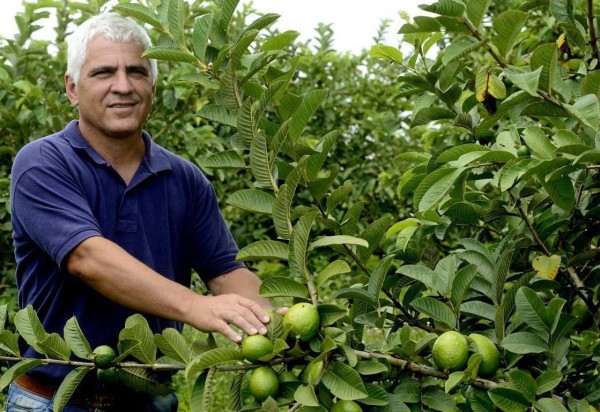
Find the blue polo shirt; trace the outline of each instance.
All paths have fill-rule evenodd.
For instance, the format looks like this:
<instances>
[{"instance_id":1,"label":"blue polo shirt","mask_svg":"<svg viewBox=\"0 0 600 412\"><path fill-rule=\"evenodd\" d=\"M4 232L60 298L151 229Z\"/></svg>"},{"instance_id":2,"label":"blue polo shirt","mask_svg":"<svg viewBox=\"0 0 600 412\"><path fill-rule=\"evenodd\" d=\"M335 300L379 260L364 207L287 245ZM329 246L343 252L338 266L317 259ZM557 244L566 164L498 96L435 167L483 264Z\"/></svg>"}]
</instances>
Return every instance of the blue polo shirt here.
<instances>
[{"instance_id":1,"label":"blue polo shirt","mask_svg":"<svg viewBox=\"0 0 600 412\"><path fill-rule=\"evenodd\" d=\"M189 286L193 268L205 281L243 266L234 260L238 249L220 213L214 190L206 178L196 166L155 144L147 133L143 133L146 149L145 158L128 186L117 172L96 152L88 145L79 131L77 121L73 121L62 131L35 141L22 148L14 161L11 178L11 203L13 234L17 267L16 273L20 308L32 304L47 332L62 332L67 320L75 316L93 348L103 343L115 347L126 318L134 312L105 298L78 278L65 271L65 259L74 248L88 237L101 236L115 242L135 257L162 275L185 286ZM146 316L153 331L158 332L168 327L182 328L178 323L153 316ZM41 367L34 373L60 378L67 372L65 368ZM24 356L40 356L29 348Z\"/></svg>"}]
</instances>

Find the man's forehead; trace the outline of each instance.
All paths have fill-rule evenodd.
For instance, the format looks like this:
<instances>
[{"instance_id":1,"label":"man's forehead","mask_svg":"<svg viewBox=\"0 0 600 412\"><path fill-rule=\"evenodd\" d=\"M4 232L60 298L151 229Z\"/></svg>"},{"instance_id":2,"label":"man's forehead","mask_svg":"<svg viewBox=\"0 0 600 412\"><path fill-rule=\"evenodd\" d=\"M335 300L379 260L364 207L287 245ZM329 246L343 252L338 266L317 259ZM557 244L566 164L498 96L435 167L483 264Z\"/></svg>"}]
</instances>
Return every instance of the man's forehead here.
<instances>
[{"instance_id":1,"label":"man's forehead","mask_svg":"<svg viewBox=\"0 0 600 412\"><path fill-rule=\"evenodd\" d=\"M143 46L134 41L127 41L113 40L98 36L96 36L90 40L87 46L87 55L86 62L100 58L106 58L112 56L118 57L123 56L136 60L140 63L144 62L145 64L149 65L149 60L141 56L144 50Z\"/></svg>"}]
</instances>

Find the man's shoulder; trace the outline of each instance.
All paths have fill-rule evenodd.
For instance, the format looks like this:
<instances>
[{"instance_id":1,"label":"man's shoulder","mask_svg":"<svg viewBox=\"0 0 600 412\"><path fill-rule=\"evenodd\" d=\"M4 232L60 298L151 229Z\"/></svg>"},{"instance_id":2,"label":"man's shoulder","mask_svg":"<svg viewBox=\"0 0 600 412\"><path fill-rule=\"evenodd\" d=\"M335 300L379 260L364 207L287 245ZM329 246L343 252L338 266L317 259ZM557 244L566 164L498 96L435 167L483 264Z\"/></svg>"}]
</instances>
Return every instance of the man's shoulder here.
<instances>
[{"instance_id":1,"label":"man's shoulder","mask_svg":"<svg viewBox=\"0 0 600 412\"><path fill-rule=\"evenodd\" d=\"M18 152L13 163L13 173L23 168L26 169L32 166L38 166L47 165L50 160L63 156L65 152L65 144L68 144L64 136L64 130L56 133L37 139L28 143L21 148Z\"/></svg>"}]
</instances>

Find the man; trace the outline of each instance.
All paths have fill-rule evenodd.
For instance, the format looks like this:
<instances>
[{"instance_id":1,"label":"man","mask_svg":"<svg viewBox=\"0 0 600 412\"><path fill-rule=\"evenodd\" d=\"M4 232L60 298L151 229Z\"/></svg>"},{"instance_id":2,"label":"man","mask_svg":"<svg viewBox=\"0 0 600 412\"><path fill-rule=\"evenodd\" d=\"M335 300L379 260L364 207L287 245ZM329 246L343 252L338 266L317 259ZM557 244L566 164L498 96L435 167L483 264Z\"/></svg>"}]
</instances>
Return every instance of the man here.
<instances>
[{"instance_id":1,"label":"man","mask_svg":"<svg viewBox=\"0 0 600 412\"><path fill-rule=\"evenodd\" d=\"M270 303L258 295L260 280L235 259L238 250L219 212L214 190L197 167L156 145L142 129L152 105L157 74L156 62L140 57L151 45L149 37L139 25L113 12L93 17L76 29L69 40L68 63L65 81L68 98L79 110L79 120L71 122L64 130L28 144L19 152L12 170L11 202L20 307L32 304L48 332L61 332L68 318L76 316L92 346L107 344L114 347L126 318L136 312L144 313L154 332L186 323L202 331L217 331L238 343L242 338L231 325L250 335L267 333L264 325L269 319L264 310ZM69 369L63 367L43 366L11 385L7 409L51 404L51 395ZM81 411L96 408L111 410L176 410L152 406L166 401L158 398L137 399L126 404L117 396L103 394L103 406L94 401L98 384L91 382L85 394L74 394L75 401L66 410ZM199 295L188 289L192 270L196 270L212 292L212 296ZM29 348L25 356L37 356Z\"/></svg>"}]
</instances>

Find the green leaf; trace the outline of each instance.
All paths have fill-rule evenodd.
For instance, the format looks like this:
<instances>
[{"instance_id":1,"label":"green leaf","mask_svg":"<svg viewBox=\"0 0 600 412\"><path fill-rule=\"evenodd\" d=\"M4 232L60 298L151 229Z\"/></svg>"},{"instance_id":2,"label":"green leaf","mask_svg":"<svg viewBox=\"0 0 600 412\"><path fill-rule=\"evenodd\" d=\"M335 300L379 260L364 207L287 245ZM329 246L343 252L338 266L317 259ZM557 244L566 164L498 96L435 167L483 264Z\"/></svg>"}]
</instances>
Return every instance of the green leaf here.
<instances>
[{"instance_id":1,"label":"green leaf","mask_svg":"<svg viewBox=\"0 0 600 412\"><path fill-rule=\"evenodd\" d=\"M596 71L592 71L585 75L581 81L581 95L583 96L588 94L592 94L597 95L600 91L600 72Z\"/></svg>"},{"instance_id":2,"label":"green leaf","mask_svg":"<svg viewBox=\"0 0 600 412\"><path fill-rule=\"evenodd\" d=\"M32 306L30 304L24 309L19 310L16 314L14 320L15 325L22 338L35 350L38 352L43 353L38 344L46 338L47 334L36 313Z\"/></svg>"},{"instance_id":3,"label":"green leaf","mask_svg":"<svg viewBox=\"0 0 600 412\"><path fill-rule=\"evenodd\" d=\"M548 332L550 329L546 314L546 309L542 300L533 290L527 287L522 287L516 292L515 301L517 310L525 323L532 328L539 331L544 331Z\"/></svg>"},{"instance_id":4,"label":"green leaf","mask_svg":"<svg viewBox=\"0 0 600 412\"><path fill-rule=\"evenodd\" d=\"M389 60L396 63L401 64L403 59L402 56L402 52L398 48L390 46L378 44L374 46L370 49L369 54L372 58L385 60Z\"/></svg>"},{"instance_id":5,"label":"green leaf","mask_svg":"<svg viewBox=\"0 0 600 412\"><path fill-rule=\"evenodd\" d=\"M321 326L326 326L331 325L347 315L349 313L345 307L341 307L334 305L326 305L319 305L318 308L320 319Z\"/></svg>"},{"instance_id":6,"label":"green leaf","mask_svg":"<svg viewBox=\"0 0 600 412\"><path fill-rule=\"evenodd\" d=\"M450 296L453 307L457 310L460 306L473 280L478 273L478 269L476 265L469 264L457 272L452 283L451 288L451 292Z\"/></svg>"},{"instance_id":7,"label":"green leaf","mask_svg":"<svg viewBox=\"0 0 600 412\"><path fill-rule=\"evenodd\" d=\"M543 399L538 399L535 403L536 410L543 412L568 412L567 408L559 401L553 398L541 398Z\"/></svg>"},{"instance_id":8,"label":"green leaf","mask_svg":"<svg viewBox=\"0 0 600 412\"><path fill-rule=\"evenodd\" d=\"M462 17L465 10L464 5L451 0L440 0L435 3L428 5L420 5L419 8L428 12L444 16L455 17Z\"/></svg>"},{"instance_id":9,"label":"green leaf","mask_svg":"<svg viewBox=\"0 0 600 412\"><path fill-rule=\"evenodd\" d=\"M8 313L8 305L6 304L0 306L0 332L4 330L7 317Z\"/></svg>"},{"instance_id":10,"label":"green leaf","mask_svg":"<svg viewBox=\"0 0 600 412\"><path fill-rule=\"evenodd\" d=\"M243 356L238 349L226 348L217 348L205 352L197 356L190 362L186 368L185 373L188 382L194 383L195 381L194 377L199 373L210 367L222 364L243 360Z\"/></svg>"},{"instance_id":11,"label":"green leaf","mask_svg":"<svg viewBox=\"0 0 600 412\"><path fill-rule=\"evenodd\" d=\"M491 321L495 321L496 315L496 311L495 307L490 304L483 302L474 300L476 301L469 301L462 303L460 308L462 313L468 313L480 318L486 319Z\"/></svg>"},{"instance_id":12,"label":"green leaf","mask_svg":"<svg viewBox=\"0 0 600 412\"><path fill-rule=\"evenodd\" d=\"M190 346L182 335L175 329L171 328L167 328L162 331L162 334L155 334L154 336L156 345L161 352L165 355L176 361L186 365L191 361L192 353Z\"/></svg>"},{"instance_id":13,"label":"green leaf","mask_svg":"<svg viewBox=\"0 0 600 412\"><path fill-rule=\"evenodd\" d=\"M389 398L388 394L385 389L377 384L369 383L365 383L365 387L368 393L368 397L360 400L361 404L373 406L385 406L389 404ZM399 412L399 409L393 409L394 411Z\"/></svg>"},{"instance_id":14,"label":"green leaf","mask_svg":"<svg viewBox=\"0 0 600 412\"><path fill-rule=\"evenodd\" d=\"M535 398L536 393L537 389L537 385L535 381L531 375L526 371L516 369L508 372L509 381L513 387L519 391L525 398L528 402L532 402Z\"/></svg>"},{"instance_id":15,"label":"green leaf","mask_svg":"<svg viewBox=\"0 0 600 412\"><path fill-rule=\"evenodd\" d=\"M506 68L504 71L506 77L518 87L533 96L537 96L537 92L541 73L542 71L542 67L538 67L536 70L529 72L523 72L516 68Z\"/></svg>"},{"instance_id":16,"label":"green leaf","mask_svg":"<svg viewBox=\"0 0 600 412\"><path fill-rule=\"evenodd\" d=\"M468 0L466 7L466 13L468 19L476 29L480 30L483 20L491 2L491 0Z\"/></svg>"},{"instance_id":17,"label":"green leaf","mask_svg":"<svg viewBox=\"0 0 600 412\"><path fill-rule=\"evenodd\" d=\"M369 245L367 241L363 239L351 236L343 235L335 235L333 236L323 236L312 242L309 246L307 250L310 251L315 249L319 247L335 245L357 245L365 247L368 247Z\"/></svg>"},{"instance_id":18,"label":"green leaf","mask_svg":"<svg viewBox=\"0 0 600 412\"><path fill-rule=\"evenodd\" d=\"M257 186L265 188L269 188L273 190L277 190L277 185L274 179L270 164L267 144L265 134L260 132L255 135L250 148L250 165L252 173L255 177Z\"/></svg>"},{"instance_id":19,"label":"green leaf","mask_svg":"<svg viewBox=\"0 0 600 412\"><path fill-rule=\"evenodd\" d=\"M78 323L77 319L74 316L66 322L64 329L64 337L66 342L75 355L82 359L88 359L92 352L92 349L87 339L83 333Z\"/></svg>"},{"instance_id":20,"label":"green leaf","mask_svg":"<svg viewBox=\"0 0 600 412\"><path fill-rule=\"evenodd\" d=\"M574 105L566 105L570 113L572 113L580 122L596 131L599 129L600 117L600 103L597 95L587 94L576 99Z\"/></svg>"},{"instance_id":21,"label":"green leaf","mask_svg":"<svg viewBox=\"0 0 600 412\"><path fill-rule=\"evenodd\" d=\"M124 384L135 391L151 395L165 395L172 392L171 386L169 381L165 382L159 380L155 372L145 368L127 367L129 368L121 368L117 369L120 382Z\"/></svg>"},{"instance_id":22,"label":"green leaf","mask_svg":"<svg viewBox=\"0 0 600 412\"><path fill-rule=\"evenodd\" d=\"M424 392L421 399L422 403L426 406L433 409L438 411L449 412L456 412L457 410L456 402L452 396L446 393L442 390L438 388L427 388Z\"/></svg>"},{"instance_id":23,"label":"green leaf","mask_svg":"<svg viewBox=\"0 0 600 412\"><path fill-rule=\"evenodd\" d=\"M531 405L519 391L513 389L502 387L496 387L488 391L489 396L497 407L503 411L508 412L523 412Z\"/></svg>"},{"instance_id":24,"label":"green leaf","mask_svg":"<svg viewBox=\"0 0 600 412\"><path fill-rule=\"evenodd\" d=\"M532 265L537 274L541 277L547 279L553 280L557 274L560 268L561 261L561 257L559 255L555 255L547 256L543 255L537 257L533 260Z\"/></svg>"},{"instance_id":25,"label":"green leaf","mask_svg":"<svg viewBox=\"0 0 600 412\"><path fill-rule=\"evenodd\" d=\"M152 364L156 362L156 354L157 348L154 339L153 333L149 326L148 322L141 314L135 314L126 319L125 328L120 331L119 336L119 340L131 339L140 341L140 345L134 347L130 354L143 363L148 364Z\"/></svg>"},{"instance_id":26,"label":"green leaf","mask_svg":"<svg viewBox=\"0 0 600 412\"><path fill-rule=\"evenodd\" d=\"M556 74L557 66L557 49L556 44L551 43L538 46L534 51L531 58L530 63L532 70L537 70L540 66L542 70L540 77L540 89L550 94L551 92Z\"/></svg>"},{"instance_id":27,"label":"green leaf","mask_svg":"<svg viewBox=\"0 0 600 412\"><path fill-rule=\"evenodd\" d=\"M179 49L168 47L153 47L147 50L143 53L142 57L146 58L172 62L192 63L196 63L197 61L196 57L189 52L183 51Z\"/></svg>"},{"instance_id":28,"label":"green leaf","mask_svg":"<svg viewBox=\"0 0 600 412\"><path fill-rule=\"evenodd\" d=\"M275 260L287 260L289 255L289 250L288 245L282 242L267 240L261 240L248 245L241 249L237 254L236 259L241 261L252 260L274 259Z\"/></svg>"},{"instance_id":29,"label":"green leaf","mask_svg":"<svg viewBox=\"0 0 600 412\"><path fill-rule=\"evenodd\" d=\"M536 394L537 396L550 391L557 387L563 379L563 375L560 371L552 370L544 371L544 372L536 378L537 389Z\"/></svg>"},{"instance_id":30,"label":"green leaf","mask_svg":"<svg viewBox=\"0 0 600 412\"><path fill-rule=\"evenodd\" d=\"M198 17L195 22L192 36L192 40L193 50L195 55L198 60L204 62L209 40L209 33L212 25L213 19L213 14L205 14L205 15Z\"/></svg>"},{"instance_id":31,"label":"green leaf","mask_svg":"<svg viewBox=\"0 0 600 412\"><path fill-rule=\"evenodd\" d=\"M510 10L502 13L493 19L493 26L497 34L498 35L493 37L493 42L499 50L501 57L506 58L513 46L527 19L527 13L516 10Z\"/></svg>"},{"instance_id":32,"label":"green leaf","mask_svg":"<svg viewBox=\"0 0 600 412\"><path fill-rule=\"evenodd\" d=\"M332 277L337 275L351 272L351 269L347 262L340 260L336 260L332 262L326 267L318 274L316 284L317 288L319 288L328 280Z\"/></svg>"},{"instance_id":33,"label":"green leaf","mask_svg":"<svg viewBox=\"0 0 600 412\"><path fill-rule=\"evenodd\" d=\"M453 389L468 378L468 375L463 371L462 371L451 372L446 381L444 387L446 393L450 393Z\"/></svg>"},{"instance_id":34,"label":"green leaf","mask_svg":"<svg viewBox=\"0 0 600 412\"><path fill-rule=\"evenodd\" d=\"M40 359L25 359L10 367L9 369L4 372L0 378L0 390L4 390L9 384L21 375L30 370L34 368L43 364L43 361Z\"/></svg>"},{"instance_id":35,"label":"green leaf","mask_svg":"<svg viewBox=\"0 0 600 412\"><path fill-rule=\"evenodd\" d=\"M546 190L555 204L562 209L568 212L572 210L575 205L576 197L575 189L571 180L568 176L561 176L561 177L544 182L543 186Z\"/></svg>"},{"instance_id":36,"label":"green leaf","mask_svg":"<svg viewBox=\"0 0 600 412\"><path fill-rule=\"evenodd\" d=\"M457 160L467 153L478 152L476 153L487 152L491 150L487 147L479 144L462 144L443 151L435 160L435 164L444 164L453 161Z\"/></svg>"},{"instance_id":37,"label":"green leaf","mask_svg":"<svg viewBox=\"0 0 600 412\"><path fill-rule=\"evenodd\" d=\"M377 306L377 301L376 297L367 291L360 288L353 287L351 288L344 288L336 290L333 294L333 296L336 300L338 298L353 299L363 301L373 306Z\"/></svg>"},{"instance_id":38,"label":"green leaf","mask_svg":"<svg viewBox=\"0 0 600 412\"><path fill-rule=\"evenodd\" d=\"M277 235L281 238L286 239L290 239L291 233L293 229L291 222L291 215L290 211L292 199L294 195L295 187L291 188L287 184L283 184L280 188L279 192L273 205L273 213L272 211L274 225Z\"/></svg>"},{"instance_id":39,"label":"green leaf","mask_svg":"<svg viewBox=\"0 0 600 412\"><path fill-rule=\"evenodd\" d=\"M307 244L311 228L317 216L317 212L312 212L302 216L293 228L289 245L290 251L289 261L290 273L292 277L298 278L303 280L307 278L307 268L306 264L307 254Z\"/></svg>"},{"instance_id":40,"label":"green leaf","mask_svg":"<svg viewBox=\"0 0 600 412\"><path fill-rule=\"evenodd\" d=\"M273 196L261 190L251 189L242 189L234 193L227 199L226 203L241 209L257 213L271 214L275 200Z\"/></svg>"},{"instance_id":41,"label":"green leaf","mask_svg":"<svg viewBox=\"0 0 600 412\"><path fill-rule=\"evenodd\" d=\"M285 32L279 33L270 37L262 44L261 49L262 51L275 50L280 50L284 48L293 42L300 34L299 32L290 30Z\"/></svg>"},{"instance_id":42,"label":"green leaf","mask_svg":"<svg viewBox=\"0 0 600 412\"><path fill-rule=\"evenodd\" d=\"M392 267L394 255L390 255L383 258L371 273L368 285L368 292L374 296L379 297L380 293L389 270Z\"/></svg>"},{"instance_id":43,"label":"green leaf","mask_svg":"<svg viewBox=\"0 0 600 412\"><path fill-rule=\"evenodd\" d=\"M529 332L517 332L507 336L507 337L503 339L500 345L504 348L511 352L519 354L526 354L547 352L549 349L548 343L536 334Z\"/></svg>"},{"instance_id":44,"label":"green leaf","mask_svg":"<svg viewBox=\"0 0 600 412\"><path fill-rule=\"evenodd\" d=\"M350 180L344 182L343 186L339 187L332 193L327 197L326 206L326 212L330 214L334 209L337 206L347 199L352 192L353 186Z\"/></svg>"},{"instance_id":45,"label":"green leaf","mask_svg":"<svg viewBox=\"0 0 600 412\"><path fill-rule=\"evenodd\" d=\"M85 376L93 368L87 367L79 367L72 370L67 374L57 390L53 400L52 407L54 411L61 411L67 404L69 400Z\"/></svg>"},{"instance_id":46,"label":"green leaf","mask_svg":"<svg viewBox=\"0 0 600 412\"><path fill-rule=\"evenodd\" d=\"M364 262L374 251L379 245L389 227L392 218L389 216L384 216L371 223L359 236L368 242L368 247L357 246L358 257Z\"/></svg>"},{"instance_id":47,"label":"green leaf","mask_svg":"<svg viewBox=\"0 0 600 412\"><path fill-rule=\"evenodd\" d=\"M324 100L327 95L327 91L321 90L313 90L305 95L303 100L296 112L295 112L289 128L289 136L293 143L297 141L309 120L312 115Z\"/></svg>"},{"instance_id":48,"label":"green leaf","mask_svg":"<svg viewBox=\"0 0 600 412\"><path fill-rule=\"evenodd\" d=\"M197 112L197 115L202 118L229 126L233 127L237 127L237 118L235 115L231 115L228 110L221 106L216 104L211 104L203 107Z\"/></svg>"},{"instance_id":49,"label":"green leaf","mask_svg":"<svg viewBox=\"0 0 600 412\"><path fill-rule=\"evenodd\" d=\"M174 39L179 43L183 43L184 39L184 5L182 4L182 0L168 0L167 13L168 28Z\"/></svg>"},{"instance_id":50,"label":"green leaf","mask_svg":"<svg viewBox=\"0 0 600 412\"><path fill-rule=\"evenodd\" d=\"M202 166L207 168L214 169L246 169L246 164L243 159L236 150L224 150L224 151L211 154L208 158L202 161Z\"/></svg>"},{"instance_id":51,"label":"green leaf","mask_svg":"<svg viewBox=\"0 0 600 412\"><path fill-rule=\"evenodd\" d=\"M300 404L310 407L316 407L320 405L319 401L315 393L312 385L305 385L297 388L294 394L294 399Z\"/></svg>"},{"instance_id":52,"label":"green leaf","mask_svg":"<svg viewBox=\"0 0 600 412\"><path fill-rule=\"evenodd\" d=\"M68 361L71 355L71 350L68 345L62 337L57 333L47 334L43 340L38 342L38 346L42 349L43 353L47 355L48 357Z\"/></svg>"},{"instance_id":53,"label":"green leaf","mask_svg":"<svg viewBox=\"0 0 600 412\"><path fill-rule=\"evenodd\" d=\"M437 274L432 270L422 265L403 265L396 271L399 273L406 276L419 281L423 283L427 288L439 293L446 294L446 289L442 282L440 282Z\"/></svg>"},{"instance_id":54,"label":"green leaf","mask_svg":"<svg viewBox=\"0 0 600 412\"><path fill-rule=\"evenodd\" d=\"M374 375L385 372L389 369L382 363L376 360L370 360L368 361L359 361L354 369L361 375L365 375L367 376Z\"/></svg>"},{"instance_id":55,"label":"green leaf","mask_svg":"<svg viewBox=\"0 0 600 412\"><path fill-rule=\"evenodd\" d=\"M308 290L305 285L294 280L283 277L273 276L266 279L261 283L260 290L260 295L267 298L276 297L294 297L302 299L306 299L309 297Z\"/></svg>"},{"instance_id":56,"label":"green leaf","mask_svg":"<svg viewBox=\"0 0 600 412\"><path fill-rule=\"evenodd\" d=\"M426 211L434 207L449 191L456 181L464 171L464 169L447 167L448 168L440 168L429 174L422 180L415 191L413 201L417 205L420 212Z\"/></svg>"},{"instance_id":57,"label":"green leaf","mask_svg":"<svg viewBox=\"0 0 600 412\"><path fill-rule=\"evenodd\" d=\"M430 123L437 120L453 120L457 115L452 111L444 108L438 107L426 107L417 111L414 117L411 122L410 127L412 128Z\"/></svg>"},{"instance_id":58,"label":"green leaf","mask_svg":"<svg viewBox=\"0 0 600 412\"><path fill-rule=\"evenodd\" d=\"M411 301L411 306L419 312L428 315L437 321L443 322L444 324L448 325L450 329L456 328L456 318L451 308L444 303L436 299L429 297L421 297Z\"/></svg>"},{"instance_id":59,"label":"green leaf","mask_svg":"<svg viewBox=\"0 0 600 412\"><path fill-rule=\"evenodd\" d=\"M8 330L2 330L0 333L0 349L16 357L20 358L19 337L19 333L14 333Z\"/></svg>"},{"instance_id":60,"label":"green leaf","mask_svg":"<svg viewBox=\"0 0 600 412\"><path fill-rule=\"evenodd\" d=\"M332 394L340 399L347 400L353 400L366 398L368 395L367 391L358 373L355 369L344 363L340 362L333 362L328 368L322 379L322 383L330 390Z\"/></svg>"},{"instance_id":61,"label":"green leaf","mask_svg":"<svg viewBox=\"0 0 600 412\"><path fill-rule=\"evenodd\" d=\"M132 17L150 25L158 29L162 29L162 24L159 19L157 15L148 8L140 4L128 3L122 3L113 7L112 10L126 16Z\"/></svg>"},{"instance_id":62,"label":"green leaf","mask_svg":"<svg viewBox=\"0 0 600 412\"><path fill-rule=\"evenodd\" d=\"M523 132L523 138L529 148L538 159L552 159L556 157L556 149L550 140L542 130L542 129L536 126L529 126Z\"/></svg>"}]
</instances>

